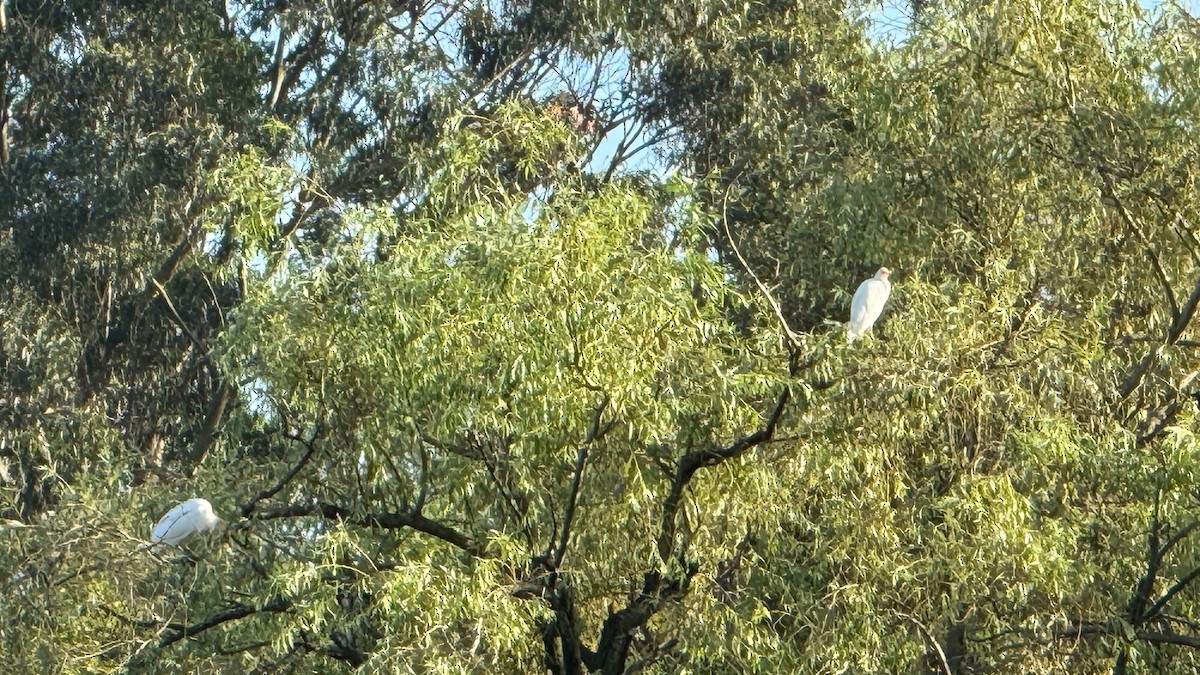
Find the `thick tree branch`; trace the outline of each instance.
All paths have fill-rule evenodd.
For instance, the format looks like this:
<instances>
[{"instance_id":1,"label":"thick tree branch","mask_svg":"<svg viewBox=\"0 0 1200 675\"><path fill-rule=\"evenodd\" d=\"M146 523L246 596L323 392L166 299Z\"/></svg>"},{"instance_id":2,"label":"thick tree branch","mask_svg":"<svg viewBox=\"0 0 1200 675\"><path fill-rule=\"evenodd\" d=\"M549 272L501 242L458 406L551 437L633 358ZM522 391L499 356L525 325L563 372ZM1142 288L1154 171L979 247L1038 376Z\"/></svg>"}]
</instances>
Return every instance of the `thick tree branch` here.
<instances>
[{"instance_id":1,"label":"thick tree branch","mask_svg":"<svg viewBox=\"0 0 1200 675\"><path fill-rule=\"evenodd\" d=\"M1146 616L1145 608L1150 599L1161 562L1161 556L1159 552L1159 537L1163 523L1156 516L1147 539L1147 570L1140 580L1128 607L1127 614L1130 623L1136 626L1140 624Z\"/></svg>"},{"instance_id":2,"label":"thick tree branch","mask_svg":"<svg viewBox=\"0 0 1200 675\"><path fill-rule=\"evenodd\" d=\"M1136 447L1143 447L1158 438L1169 426L1175 422L1179 413L1184 409L1184 402L1176 400L1160 407L1151 413L1136 441Z\"/></svg>"},{"instance_id":3,"label":"thick tree branch","mask_svg":"<svg viewBox=\"0 0 1200 675\"><path fill-rule=\"evenodd\" d=\"M201 464L215 440L218 428L223 418L229 402L234 393L233 388L227 385L223 379L217 379L217 389L206 410L205 417L200 428L197 432L188 459L187 471L189 475ZM213 371L218 372L214 366Z\"/></svg>"},{"instance_id":4,"label":"thick tree branch","mask_svg":"<svg viewBox=\"0 0 1200 675\"><path fill-rule=\"evenodd\" d=\"M611 400L605 395L594 412L592 422L585 437L578 450L565 510L561 535L557 548L534 561L535 566L542 565L550 568L545 581L546 596L555 614L554 622L547 627L544 636L547 663L551 672L563 675L584 675L583 664L595 656L581 643L575 628L577 622L571 588L567 585L558 583L563 579L557 570L561 565L568 547L587 458L592 445L609 431L613 425L601 425L603 416Z\"/></svg>"},{"instance_id":5,"label":"thick tree branch","mask_svg":"<svg viewBox=\"0 0 1200 675\"><path fill-rule=\"evenodd\" d=\"M323 22L319 22L314 28L312 33L304 45L299 47L281 62L280 69L276 71L277 83L277 90L273 94L273 98L268 108L272 109L282 101L286 101L291 90L300 79L306 69L313 61L319 49L324 43L322 39L325 27ZM310 94L324 83L326 77L322 76L304 95ZM344 58L347 48L339 57L334 67ZM285 64L290 61L292 65L288 68Z\"/></svg>"},{"instance_id":6,"label":"thick tree branch","mask_svg":"<svg viewBox=\"0 0 1200 675\"><path fill-rule=\"evenodd\" d=\"M1200 520L1195 520L1190 523L1179 530L1168 539L1162 546L1159 553L1160 556L1164 556L1176 545L1195 531L1200 528Z\"/></svg>"},{"instance_id":7,"label":"thick tree branch","mask_svg":"<svg viewBox=\"0 0 1200 675\"><path fill-rule=\"evenodd\" d=\"M1197 311L1197 306L1200 305L1200 279L1190 295L1185 304L1181 307L1179 316L1173 321L1168 331L1166 339L1166 344L1171 345L1176 345Z\"/></svg>"},{"instance_id":8,"label":"thick tree branch","mask_svg":"<svg viewBox=\"0 0 1200 675\"><path fill-rule=\"evenodd\" d=\"M280 19L275 50L274 65L272 69L271 91L267 106L268 110L273 109L280 98L282 87L286 72L284 56L286 43L289 33L282 16Z\"/></svg>"},{"instance_id":9,"label":"thick tree branch","mask_svg":"<svg viewBox=\"0 0 1200 675\"><path fill-rule=\"evenodd\" d=\"M438 449L451 454L468 459L480 461L484 460L484 454L477 448L455 444L441 440L427 434L421 434L421 440L425 443Z\"/></svg>"},{"instance_id":10,"label":"thick tree branch","mask_svg":"<svg viewBox=\"0 0 1200 675\"><path fill-rule=\"evenodd\" d=\"M1161 338L1154 337L1146 335L1128 335L1122 337L1119 341L1123 344L1127 344L1135 342L1158 342ZM1174 343L1176 347L1195 348L1200 347L1200 340L1187 340L1181 339Z\"/></svg>"},{"instance_id":11,"label":"thick tree branch","mask_svg":"<svg viewBox=\"0 0 1200 675\"><path fill-rule=\"evenodd\" d=\"M729 459L739 456L755 446L769 442L773 439L777 425L790 399L791 393L790 387L785 387L778 398L776 405L765 426L756 432L746 436L723 448L714 448L687 453L678 461L672 485L663 505L662 522L657 542L660 557L665 561L670 560L670 551L674 544L675 524L683 493L690 483L695 473L701 468L717 465Z\"/></svg>"}]
</instances>

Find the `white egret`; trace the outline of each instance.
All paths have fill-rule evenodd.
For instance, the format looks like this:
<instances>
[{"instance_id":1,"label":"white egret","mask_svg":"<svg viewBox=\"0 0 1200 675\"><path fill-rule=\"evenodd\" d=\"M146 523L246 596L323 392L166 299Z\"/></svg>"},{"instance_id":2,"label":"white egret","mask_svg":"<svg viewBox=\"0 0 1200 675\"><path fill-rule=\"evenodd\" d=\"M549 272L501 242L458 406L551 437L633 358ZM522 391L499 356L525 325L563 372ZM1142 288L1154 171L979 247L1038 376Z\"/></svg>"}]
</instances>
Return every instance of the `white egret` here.
<instances>
[{"instance_id":1,"label":"white egret","mask_svg":"<svg viewBox=\"0 0 1200 675\"><path fill-rule=\"evenodd\" d=\"M890 294L890 283L888 278L892 270L886 267L881 267L873 277L860 284L852 300L849 326L847 330L847 342L851 343L870 329L878 319Z\"/></svg>"},{"instance_id":2,"label":"white egret","mask_svg":"<svg viewBox=\"0 0 1200 675\"><path fill-rule=\"evenodd\" d=\"M150 541L155 544L162 542L172 545L177 545L194 533L215 528L223 522L215 514L210 503L202 498L192 498L176 506L167 512L154 526L151 533Z\"/></svg>"}]
</instances>

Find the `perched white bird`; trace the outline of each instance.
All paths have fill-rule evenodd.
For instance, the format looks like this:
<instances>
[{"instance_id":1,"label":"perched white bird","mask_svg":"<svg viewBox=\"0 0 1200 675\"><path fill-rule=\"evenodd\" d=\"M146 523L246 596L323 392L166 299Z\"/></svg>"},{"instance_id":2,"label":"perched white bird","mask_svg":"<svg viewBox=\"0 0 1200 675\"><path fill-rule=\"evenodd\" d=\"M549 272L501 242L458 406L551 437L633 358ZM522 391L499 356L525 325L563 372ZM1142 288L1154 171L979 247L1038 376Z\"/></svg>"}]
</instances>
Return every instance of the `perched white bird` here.
<instances>
[{"instance_id":1,"label":"perched white bird","mask_svg":"<svg viewBox=\"0 0 1200 675\"><path fill-rule=\"evenodd\" d=\"M881 267L872 279L868 279L860 284L853 298L851 305L849 326L847 330L847 342L851 343L870 329L878 319L890 294L890 283L888 278L892 270L886 267Z\"/></svg>"},{"instance_id":2,"label":"perched white bird","mask_svg":"<svg viewBox=\"0 0 1200 675\"><path fill-rule=\"evenodd\" d=\"M210 503L202 498L192 498L176 506L167 512L152 528L150 542L155 543L164 542L170 545L177 545L194 533L215 528L222 522L215 514Z\"/></svg>"}]
</instances>

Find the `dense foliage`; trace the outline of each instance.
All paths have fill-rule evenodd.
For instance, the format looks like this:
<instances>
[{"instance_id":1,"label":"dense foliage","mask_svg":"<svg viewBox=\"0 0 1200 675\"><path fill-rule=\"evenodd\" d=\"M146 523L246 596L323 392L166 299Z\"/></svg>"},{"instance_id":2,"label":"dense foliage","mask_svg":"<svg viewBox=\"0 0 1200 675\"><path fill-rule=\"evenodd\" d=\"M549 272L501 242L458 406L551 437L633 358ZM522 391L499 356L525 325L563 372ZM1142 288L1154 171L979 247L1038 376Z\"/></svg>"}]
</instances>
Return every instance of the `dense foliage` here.
<instances>
[{"instance_id":1,"label":"dense foliage","mask_svg":"<svg viewBox=\"0 0 1200 675\"><path fill-rule=\"evenodd\" d=\"M0 402L0 648L5 672L322 672L777 673L1194 672L1200 668L1200 441L1196 437L1200 286L1200 22L1181 7L1102 1L915 4L902 41L879 39L866 5L824 2L233 2L227 3L0 0ZM882 264L894 269L890 305L871 335L847 347L842 326L853 288ZM151 525L172 506L194 495L208 498L226 525L175 547L147 543Z\"/></svg>"}]
</instances>

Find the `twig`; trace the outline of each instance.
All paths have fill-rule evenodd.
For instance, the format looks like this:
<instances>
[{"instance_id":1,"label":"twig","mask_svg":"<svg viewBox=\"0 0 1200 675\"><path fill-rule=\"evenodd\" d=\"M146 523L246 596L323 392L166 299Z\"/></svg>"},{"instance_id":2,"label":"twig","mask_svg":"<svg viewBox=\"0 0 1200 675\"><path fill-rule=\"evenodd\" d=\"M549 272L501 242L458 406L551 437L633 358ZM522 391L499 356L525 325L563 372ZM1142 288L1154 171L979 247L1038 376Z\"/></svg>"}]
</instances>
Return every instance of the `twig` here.
<instances>
[{"instance_id":1,"label":"twig","mask_svg":"<svg viewBox=\"0 0 1200 675\"><path fill-rule=\"evenodd\" d=\"M266 499L273 497L285 487L304 467L315 452L315 436L307 441L298 437L290 437L290 439L301 443L306 446L306 450L297 464L272 487L262 491L251 500L242 506L241 513L243 518L248 518L258 503Z\"/></svg>"},{"instance_id":2,"label":"twig","mask_svg":"<svg viewBox=\"0 0 1200 675\"><path fill-rule=\"evenodd\" d=\"M733 184L727 186L723 200L722 225L731 247L742 266L768 301L793 348L800 348L800 336L792 330L785 317L780 304L766 286L758 277L740 251L728 225L728 204L729 194Z\"/></svg>"},{"instance_id":3,"label":"twig","mask_svg":"<svg viewBox=\"0 0 1200 675\"><path fill-rule=\"evenodd\" d=\"M945 675L954 675L953 670L945 653L941 646L926 626L915 617L907 614L898 614L897 616L910 622L915 625L929 646L933 648Z\"/></svg>"},{"instance_id":4,"label":"twig","mask_svg":"<svg viewBox=\"0 0 1200 675\"><path fill-rule=\"evenodd\" d=\"M203 345L195 334L186 324L176 309L169 295L162 284L156 278L152 277L148 280L153 285L165 302L169 310L169 314L173 321L186 335L196 348L201 358L206 358L206 351Z\"/></svg>"}]
</instances>

